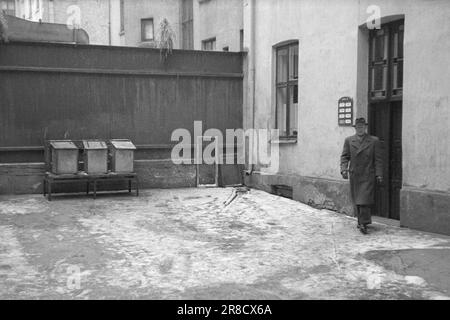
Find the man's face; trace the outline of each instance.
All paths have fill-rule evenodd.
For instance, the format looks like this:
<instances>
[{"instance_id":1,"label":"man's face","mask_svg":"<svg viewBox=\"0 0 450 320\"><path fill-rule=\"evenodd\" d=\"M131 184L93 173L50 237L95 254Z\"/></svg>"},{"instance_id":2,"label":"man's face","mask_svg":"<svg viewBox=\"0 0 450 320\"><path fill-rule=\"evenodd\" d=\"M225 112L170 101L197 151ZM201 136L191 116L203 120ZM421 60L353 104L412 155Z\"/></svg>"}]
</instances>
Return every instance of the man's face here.
<instances>
[{"instance_id":1,"label":"man's face","mask_svg":"<svg viewBox=\"0 0 450 320\"><path fill-rule=\"evenodd\" d=\"M359 136L361 136L365 134L366 132L366 125L362 124L358 124L355 126L356 134Z\"/></svg>"}]
</instances>

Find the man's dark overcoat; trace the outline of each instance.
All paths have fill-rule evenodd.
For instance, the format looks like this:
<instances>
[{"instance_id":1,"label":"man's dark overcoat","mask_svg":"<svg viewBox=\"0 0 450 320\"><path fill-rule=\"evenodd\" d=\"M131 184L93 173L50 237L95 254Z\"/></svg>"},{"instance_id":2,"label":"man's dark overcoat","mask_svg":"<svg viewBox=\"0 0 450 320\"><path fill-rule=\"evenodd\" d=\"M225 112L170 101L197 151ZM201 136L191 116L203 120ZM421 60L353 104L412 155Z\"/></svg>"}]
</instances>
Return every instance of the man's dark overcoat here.
<instances>
[{"instance_id":1,"label":"man's dark overcoat","mask_svg":"<svg viewBox=\"0 0 450 320\"><path fill-rule=\"evenodd\" d=\"M341 157L341 172L347 170L349 171L351 197L354 205L373 205L375 200L375 196L376 176L383 176L382 152L379 138L366 134L360 142L356 134L346 138Z\"/></svg>"}]
</instances>

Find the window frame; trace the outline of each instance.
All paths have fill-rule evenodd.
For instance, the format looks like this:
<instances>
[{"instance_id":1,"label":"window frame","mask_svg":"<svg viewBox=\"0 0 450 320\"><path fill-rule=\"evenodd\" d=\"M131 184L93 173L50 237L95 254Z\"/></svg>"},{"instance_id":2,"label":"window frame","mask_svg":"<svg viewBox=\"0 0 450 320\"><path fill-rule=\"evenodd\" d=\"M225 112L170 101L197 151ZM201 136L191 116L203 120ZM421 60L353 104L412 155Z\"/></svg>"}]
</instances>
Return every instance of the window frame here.
<instances>
[{"instance_id":1,"label":"window frame","mask_svg":"<svg viewBox=\"0 0 450 320\"><path fill-rule=\"evenodd\" d=\"M215 51L216 49L217 41L216 37L211 37L213 38L207 38L209 39L202 40L202 50L205 51ZM214 44L213 48L211 49L206 49L206 44L210 44L208 43Z\"/></svg>"},{"instance_id":2,"label":"window frame","mask_svg":"<svg viewBox=\"0 0 450 320\"><path fill-rule=\"evenodd\" d=\"M298 77L299 79L298 68L297 71L297 77L293 79L290 79L290 53L291 48L296 46L299 48L299 40L292 40L290 41L284 42L278 45L274 46L275 52L275 82L275 128L279 130L278 115L279 106L278 93L280 88L286 88L286 121L285 125L287 134L278 136L281 139L298 139L298 119L296 119L296 123L297 129L290 133L290 124L291 120L290 109L291 108L290 99L291 90L295 90L295 87L297 87L297 116L298 114ZM278 77L279 73L279 69L278 52L287 48L287 60L286 69L287 81L279 81ZM297 68L300 66L297 60ZM298 50L297 56L299 56L299 52Z\"/></svg>"},{"instance_id":3,"label":"window frame","mask_svg":"<svg viewBox=\"0 0 450 320\"><path fill-rule=\"evenodd\" d=\"M194 48L193 30L194 22L193 12L194 8L194 0L182 0L181 19L182 44L183 50L193 50Z\"/></svg>"},{"instance_id":4,"label":"window frame","mask_svg":"<svg viewBox=\"0 0 450 320\"><path fill-rule=\"evenodd\" d=\"M381 29L370 30L369 35L369 52L368 75L369 80L368 93L368 102L393 101L401 101L403 97L403 80L401 87L395 88L393 87L394 77L394 66L403 66L404 60L404 52L402 52L402 56L394 56L395 44L393 35L403 33L403 38L404 36L404 19L401 19L381 25ZM373 53L374 47L373 42L376 33L381 30L383 30L387 38L386 45L387 43L387 55L384 60L377 61L373 59ZM384 66L386 69L385 82L386 80L386 86L384 90L372 90L374 83L372 71L377 66ZM374 96L375 92L385 92L380 96ZM403 79L404 71L402 71L401 75L402 81ZM404 45L404 37L401 43ZM397 42L397 48L399 48L399 44Z\"/></svg>"},{"instance_id":5,"label":"window frame","mask_svg":"<svg viewBox=\"0 0 450 320\"><path fill-rule=\"evenodd\" d=\"M154 41L155 37L154 28L154 19L152 18L142 18L141 21L141 42L150 42ZM145 32L145 22L148 22L151 21L152 27L152 39L149 39L145 37L146 33Z\"/></svg>"}]
</instances>

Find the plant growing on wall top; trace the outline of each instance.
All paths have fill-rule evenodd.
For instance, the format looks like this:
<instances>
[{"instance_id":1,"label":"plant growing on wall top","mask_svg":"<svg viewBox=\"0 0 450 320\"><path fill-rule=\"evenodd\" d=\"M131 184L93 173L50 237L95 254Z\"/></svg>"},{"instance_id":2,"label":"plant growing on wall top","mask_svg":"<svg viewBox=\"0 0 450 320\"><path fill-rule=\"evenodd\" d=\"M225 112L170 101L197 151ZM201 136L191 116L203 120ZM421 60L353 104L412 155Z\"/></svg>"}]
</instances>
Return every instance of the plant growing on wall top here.
<instances>
[{"instance_id":1,"label":"plant growing on wall top","mask_svg":"<svg viewBox=\"0 0 450 320\"><path fill-rule=\"evenodd\" d=\"M168 55L172 53L173 46L176 35L166 18L164 18L161 22L159 26L158 35L158 40L157 42L160 49L160 54L161 60L166 61Z\"/></svg>"},{"instance_id":2,"label":"plant growing on wall top","mask_svg":"<svg viewBox=\"0 0 450 320\"><path fill-rule=\"evenodd\" d=\"M8 26L5 14L4 14L3 10L0 9L0 42L8 42Z\"/></svg>"}]
</instances>

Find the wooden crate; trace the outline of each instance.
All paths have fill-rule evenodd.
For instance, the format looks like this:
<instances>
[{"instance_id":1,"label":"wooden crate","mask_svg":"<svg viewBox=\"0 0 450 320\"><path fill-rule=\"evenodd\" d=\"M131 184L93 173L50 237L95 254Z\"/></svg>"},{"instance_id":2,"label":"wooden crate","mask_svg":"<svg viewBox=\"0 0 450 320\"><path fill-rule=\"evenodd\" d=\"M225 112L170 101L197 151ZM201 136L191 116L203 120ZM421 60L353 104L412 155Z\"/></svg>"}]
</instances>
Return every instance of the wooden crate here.
<instances>
[{"instance_id":1,"label":"wooden crate","mask_svg":"<svg viewBox=\"0 0 450 320\"><path fill-rule=\"evenodd\" d=\"M51 162L50 169L52 173L57 174L76 174L78 171L79 150L73 142L69 140L54 140L49 142L49 149Z\"/></svg>"},{"instance_id":2,"label":"wooden crate","mask_svg":"<svg viewBox=\"0 0 450 320\"><path fill-rule=\"evenodd\" d=\"M82 142L84 153L83 151L84 171L89 174L103 174L108 172L108 148L106 142L98 140L83 140Z\"/></svg>"},{"instance_id":3,"label":"wooden crate","mask_svg":"<svg viewBox=\"0 0 450 320\"><path fill-rule=\"evenodd\" d=\"M130 173L134 172L134 152L136 148L133 143L129 140L121 140L117 139L115 140L110 140L109 144L111 156L111 171L118 173Z\"/></svg>"}]
</instances>

